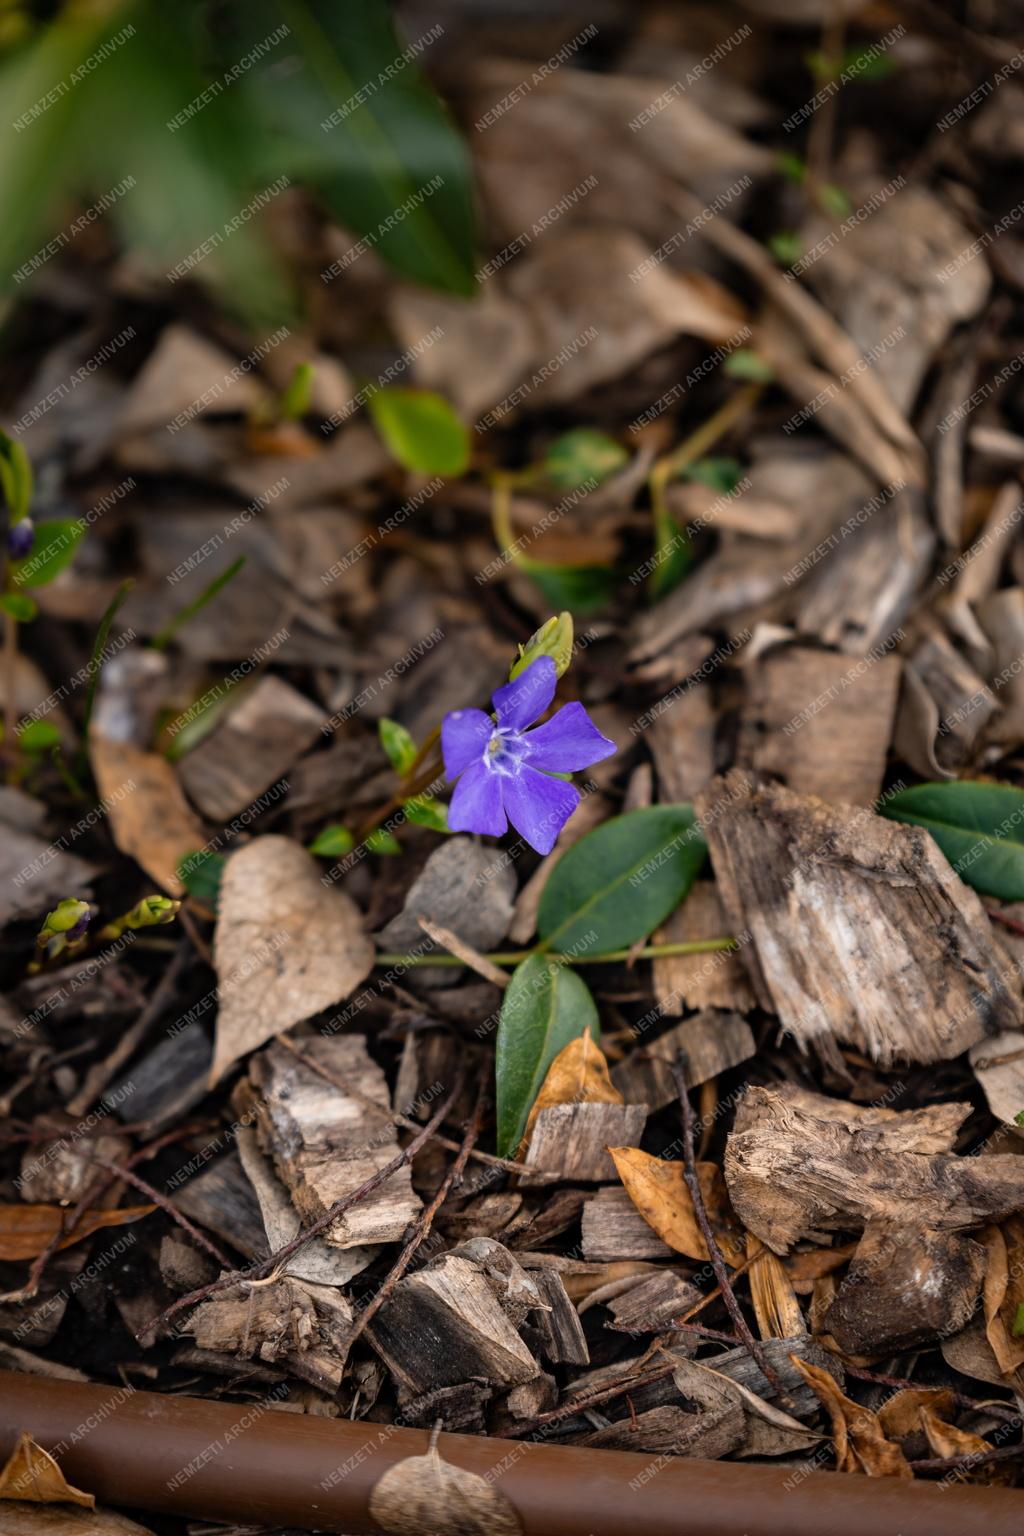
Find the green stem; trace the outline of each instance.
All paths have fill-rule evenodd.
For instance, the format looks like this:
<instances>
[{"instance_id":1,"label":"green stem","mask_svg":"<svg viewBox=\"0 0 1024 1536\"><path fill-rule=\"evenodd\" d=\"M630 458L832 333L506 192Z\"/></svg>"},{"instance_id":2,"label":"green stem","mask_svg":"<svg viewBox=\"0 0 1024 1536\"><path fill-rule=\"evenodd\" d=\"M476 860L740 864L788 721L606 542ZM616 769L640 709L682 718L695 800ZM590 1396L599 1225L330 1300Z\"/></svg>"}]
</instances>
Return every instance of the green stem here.
<instances>
[{"instance_id":1,"label":"green stem","mask_svg":"<svg viewBox=\"0 0 1024 1536\"><path fill-rule=\"evenodd\" d=\"M737 941L728 935L719 938L644 946L639 949L626 948L592 955L553 955L549 957L565 963L577 965L621 962L631 959L649 959L673 956L729 951L738 947ZM376 966L465 965L466 961L455 955L379 953L374 962ZM537 952L534 948L515 951L489 953L484 957L496 965L516 965Z\"/></svg>"}]
</instances>

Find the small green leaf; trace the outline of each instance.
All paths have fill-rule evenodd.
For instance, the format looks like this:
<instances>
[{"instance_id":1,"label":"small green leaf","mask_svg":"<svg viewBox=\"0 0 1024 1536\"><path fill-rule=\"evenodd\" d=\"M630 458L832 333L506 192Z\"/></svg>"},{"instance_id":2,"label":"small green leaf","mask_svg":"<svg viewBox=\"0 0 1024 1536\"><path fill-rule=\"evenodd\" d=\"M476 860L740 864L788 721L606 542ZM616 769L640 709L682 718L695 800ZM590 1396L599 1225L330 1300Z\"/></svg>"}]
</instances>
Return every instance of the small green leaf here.
<instances>
[{"instance_id":1,"label":"small green leaf","mask_svg":"<svg viewBox=\"0 0 1024 1536\"><path fill-rule=\"evenodd\" d=\"M403 809L407 820L411 823L439 832L449 832L446 804L424 795L413 797L405 801Z\"/></svg>"},{"instance_id":2,"label":"small green leaf","mask_svg":"<svg viewBox=\"0 0 1024 1536\"><path fill-rule=\"evenodd\" d=\"M788 151L781 151L776 158L780 170L787 179L797 184L801 184L805 181L807 173L806 162L796 154Z\"/></svg>"},{"instance_id":3,"label":"small green leaf","mask_svg":"<svg viewBox=\"0 0 1024 1536\"><path fill-rule=\"evenodd\" d=\"M23 444L0 431L0 485L9 514L9 521L12 526L24 519L29 513L33 489L33 474L30 461Z\"/></svg>"},{"instance_id":4,"label":"small green leaf","mask_svg":"<svg viewBox=\"0 0 1024 1536\"><path fill-rule=\"evenodd\" d=\"M309 412L315 372L312 363L306 362L297 365L290 381L280 397L278 412L281 421L290 421L299 420Z\"/></svg>"},{"instance_id":5,"label":"small green leaf","mask_svg":"<svg viewBox=\"0 0 1024 1536\"><path fill-rule=\"evenodd\" d=\"M1014 1117L1015 1123L1023 1127L1024 1127L1024 1109L1017 1112Z\"/></svg>"},{"instance_id":6,"label":"small green leaf","mask_svg":"<svg viewBox=\"0 0 1024 1536\"><path fill-rule=\"evenodd\" d=\"M224 855L209 849L199 849L185 857L177 866L177 873L189 896L216 912L220 886L226 859Z\"/></svg>"},{"instance_id":7,"label":"small green leaf","mask_svg":"<svg viewBox=\"0 0 1024 1536\"><path fill-rule=\"evenodd\" d=\"M609 478L628 462L629 455L626 449L614 439L597 429L581 427L569 431L550 444L540 467L544 477L551 485L563 490L573 490L592 482L596 485Z\"/></svg>"},{"instance_id":8,"label":"small green leaf","mask_svg":"<svg viewBox=\"0 0 1024 1536\"><path fill-rule=\"evenodd\" d=\"M407 469L430 475L459 476L467 469L470 456L470 442L468 430L446 400L436 392L409 388L384 388L375 391L369 396L368 407L378 430L392 456Z\"/></svg>"},{"instance_id":9,"label":"small green leaf","mask_svg":"<svg viewBox=\"0 0 1024 1536\"><path fill-rule=\"evenodd\" d=\"M246 563L246 556L240 556L206 585L196 598L184 606L150 641L151 648L159 651L165 649L180 629L215 597L238 573Z\"/></svg>"},{"instance_id":10,"label":"small green leaf","mask_svg":"<svg viewBox=\"0 0 1024 1536\"><path fill-rule=\"evenodd\" d=\"M42 753L60 745L61 734L58 728L46 719L39 719L28 723L19 729L17 734L19 744L26 753Z\"/></svg>"},{"instance_id":11,"label":"small green leaf","mask_svg":"<svg viewBox=\"0 0 1024 1536\"><path fill-rule=\"evenodd\" d=\"M550 618L538 628L526 643L518 646L518 656L509 672L509 681L513 681L537 659L547 656L555 663L556 677L561 678L568 669L572 661L574 645L574 628L572 616L567 610Z\"/></svg>"},{"instance_id":12,"label":"small green leaf","mask_svg":"<svg viewBox=\"0 0 1024 1536\"><path fill-rule=\"evenodd\" d=\"M368 851L380 855L392 856L402 853L401 845L393 834L385 828L377 828L370 832L365 839L365 845Z\"/></svg>"},{"instance_id":13,"label":"small green leaf","mask_svg":"<svg viewBox=\"0 0 1024 1536\"><path fill-rule=\"evenodd\" d=\"M846 218L851 211L852 206L848 195L843 188L833 183L826 183L820 187L818 195L821 206L828 213L838 218Z\"/></svg>"},{"instance_id":14,"label":"small green leaf","mask_svg":"<svg viewBox=\"0 0 1024 1536\"><path fill-rule=\"evenodd\" d=\"M1015 1338L1024 1337L1024 1303L1020 1303L1017 1308L1016 1313L1011 1328L1011 1335Z\"/></svg>"},{"instance_id":15,"label":"small green leaf","mask_svg":"<svg viewBox=\"0 0 1024 1536\"><path fill-rule=\"evenodd\" d=\"M879 51L877 44L864 48L851 48L845 51L842 62L842 72L853 81L873 83L888 77L899 68L899 61L888 52Z\"/></svg>"},{"instance_id":16,"label":"small green leaf","mask_svg":"<svg viewBox=\"0 0 1024 1536\"><path fill-rule=\"evenodd\" d=\"M1024 900L1024 791L1011 786L977 781L923 783L890 796L880 808L882 814L892 819L926 828L960 877L975 889L1006 901Z\"/></svg>"},{"instance_id":17,"label":"small green leaf","mask_svg":"<svg viewBox=\"0 0 1024 1536\"><path fill-rule=\"evenodd\" d=\"M354 846L354 839L350 831L341 824L332 824L322 828L308 849L313 855L328 858L339 858L350 852Z\"/></svg>"},{"instance_id":18,"label":"small green leaf","mask_svg":"<svg viewBox=\"0 0 1024 1536\"><path fill-rule=\"evenodd\" d=\"M771 382L775 377L775 371L769 362L751 348L740 348L729 354L723 363L723 370L730 377L749 382Z\"/></svg>"},{"instance_id":19,"label":"small green leaf","mask_svg":"<svg viewBox=\"0 0 1024 1536\"><path fill-rule=\"evenodd\" d=\"M769 251L780 266L787 267L793 266L800 258L802 254L802 245L799 235L792 231L779 231L771 236L768 242Z\"/></svg>"},{"instance_id":20,"label":"small green leaf","mask_svg":"<svg viewBox=\"0 0 1024 1536\"><path fill-rule=\"evenodd\" d=\"M681 902L704 862L707 850L691 805L679 804L638 809L607 821L578 841L557 863L544 888L538 911L538 931L546 949L577 955L625 948L658 927Z\"/></svg>"},{"instance_id":21,"label":"small green leaf","mask_svg":"<svg viewBox=\"0 0 1024 1536\"><path fill-rule=\"evenodd\" d=\"M378 723L379 739L391 765L400 776L406 774L416 759L418 751L414 740L406 728L394 720L384 717Z\"/></svg>"},{"instance_id":22,"label":"small green leaf","mask_svg":"<svg viewBox=\"0 0 1024 1536\"><path fill-rule=\"evenodd\" d=\"M595 1041L599 1038L599 1020L595 1003L585 983L567 966L535 953L518 965L505 992L497 1032L495 1069L496 1089L497 1148L500 1156L513 1156L523 1136L529 1113L553 1058L589 1026Z\"/></svg>"},{"instance_id":23,"label":"small green leaf","mask_svg":"<svg viewBox=\"0 0 1024 1536\"><path fill-rule=\"evenodd\" d=\"M702 484L721 494L732 494L743 477L744 467L740 461L731 457L708 457L699 460L686 467L682 474L682 478Z\"/></svg>"},{"instance_id":24,"label":"small green leaf","mask_svg":"<svg viewBox=\"0 0 1024 1536\"><path fill-rule=\"evenodd\" d=\"M85 523L79 519L57 519L37 524L31 551L24 558L12 563L13 579L17 585L35 587L49 583L69 564L84 531Z\"/></svg>"},{"instance_id":25,"label":"small green leaf","mask_svg":"<svg viewBox=\"0 0 1024 1536\"><path fill-rule=\"evenodd\" d=\"M10 592L0 594L0 609L20 622L29 622L34 619L38 611L37 605L33 599L24 594Z\"/></svg>"},{"instance_id":26,"label":"small green leaf","mask_svg":"<svg viewBox=\"0 0 1024 1536\"><path fill-rule=\"evenodd\" d=\"M537 561L523 559L520 565L531 577L552 607L582 614L586 614L605 606L614 594L617 583L616 573L609 567L590 565L549 564Z\"/></svg>"},{"instance_id":27,"label":"small green leaf","mask_svg":"<svg viewBox=\"0 0 1024 1536\"><path fill-rule=\"evenodd\" d=\"M677 586L691 568L694 556L692 542L686 530L680 526L660 497L653 508L654 562L649 579L650 594L655 601L664 597Z\"/></svg>"}]
</instances>

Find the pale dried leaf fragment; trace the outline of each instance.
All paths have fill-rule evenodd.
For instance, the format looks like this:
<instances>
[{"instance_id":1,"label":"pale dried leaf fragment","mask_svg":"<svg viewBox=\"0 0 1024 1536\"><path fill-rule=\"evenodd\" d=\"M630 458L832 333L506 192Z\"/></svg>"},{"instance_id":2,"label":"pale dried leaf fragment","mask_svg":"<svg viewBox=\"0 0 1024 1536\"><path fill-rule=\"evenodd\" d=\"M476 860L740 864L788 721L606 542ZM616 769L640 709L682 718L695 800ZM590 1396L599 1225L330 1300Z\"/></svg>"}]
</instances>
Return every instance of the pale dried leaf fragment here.
<instances>
[{"instance_id":1,"label":"pale dried leaf fragment","mask_svg":"<svg viewBox=\"0 0 1024 1536\"><path fill-rule=\"evenodd\" d=\"M15 1500L42 1504L69 1503L95 1509L95 1497L69 1484L53 1456L35 1442L28 1432L22 1431L6 1463L0 1472L0 1500Z\"/></svg>"},{"instance_id":2,"label":"pale dried leaf fragment","mask_svg":"<svg viewBox=\"0 0 1024 1536\"><path fill-rule=\"evenodd\" d=\"M521 1536L523 1527L510 1500L488 1480L444 1460L433 1444L425 1455L407 1458L390 1469L375 1484L370 1494L369 1510L376 1523L391 1536L433 1536L442 1530L450 1536Z\"/></svg>"},{"instance_id":3,"label":"pale dried leaf fragment","mask_svg":"<svg viewBox=\"0 0 1024 1536\"><path fill-rule=\"evenodd\" d=\"M560 1051L552 1061L530 1113L524 1135L516 1157L522 1159L526 1153L537 1117L542 1110L552 1106L576 1103L599 1103L624 1104L623 1095L611 1082L607 1060L594 1040L589 1028Z\"/></svg>"},{"instance_id":4,"label":"pale dried leaf fragment","mask_svg":"<svg viewBox=\"0 0 1024 1536\"><path fill-rule=\"evenodd\" d=\"M746 1240L751 1298L761 1338L789 1338L807 1331L802 1311L789 1275L779 1258L761 1243L757 1237L748 1232Z\"/></svg>"},{"instance_id":5,"label":"pale dried leaf fragment","mask_svg":"<svg viewBox=\"0 0 1024 1536\"><path fill-rule=\"evenodd\" d=\"M886 1437L893 1440L899 1440L921 1432L921 1408L928 1408L937 1414L948 1415L954 1410L955 1398L951 1389L935 1388L907 1388L896 1392L882 1403L878 1410L879 1423Z\"/></svg>"},{"instance_id":6,"label":"pale dried leaf fragment","mask_svg":"<svg viewBox=\"0 0 1024 1536\"><path fill-rule=\"evenodd\" d=\"M683 1164L652 1156L634 1147L610 1147L609 1152L628 1195L645 1221L669 1247L695 1260L707 1261L709 1257L684 1177ZM717 1168L713 1163L698 1163L698 1174L709 1218L714 1207L722 1203L714 1187ZM735 1267L744 1261L742 1246L728 1234L719 1229L715 1234L726 1261Z\"/></svg>"},{"instance_id":7,"label":"pale dried leaf fragment","mask_svg":"<svg viewBox=\"0 0 1024 1536\"><path fill-rule=\"evenodd\" d=\"M900 1447L885 1437L877 1414L846 1397L828 1373L793 1354L791 1360L829 1414L838 1472L861 1472L871 1476L893 1476L910 1479L914 1475Z\"/></svg>"},{"instance_id":8,"label":"pale dried leaf fragment","mask_svg":"<svg viewBox=\"0 0 1024 1536\"><path fill-rule=\"evenodd\" d=\"M94 1209L83 1214L74 1227L64 1232L70 1212L66 1207L49 1204L0 1204L0 1260L16 1262L33 1258L47 1248L51 1241L59 1237L58 1250L79 1242L96 1231L125 1224L150 1214L156 1207L151 1204L108 1210Z\"/></svg>"},{"instance_id":9,"label":"pale dried leaf fragment","mask_svg":"<svg viewBox=\"0 0 1024 1536\"><path fill-rule=\"evenodd\" d=\"M207 839L201 824L189 807L171 762L159 754L142 750L127 742L108 739L92 732L89 743L90 761L101 802L105 807L113 838L120 851L133 858L165 892L181 897L186 890L176 871L184 858L203 846Z\"/></svg>"},{"instance_id":10,"label":"pale dried leaf fragment","mask_svg":"<svg viewBox=\"0 0 1024 1536\"><path fill-rule=\"evenodd\" d=\"M215 1084L231 1064L276 1034L347 997L372 969L374 945L363 931L360 911L348 895L323 884L316 862L297 844L283 836L262 836L229 857L222 881L214 950L219 990L219 1010L210 1082Z\"/></svg>"},{"instance_id":11,"label":"pale dried leaf fragment","mask_svg":"<svg viewBox=\"0 0 1024 1536\"><path fill-rule=\"evenodd\" d=\"M1024 1304L1024 1219L1015 1215L1000 1227L991 1226L980 1236L986 1248L987 1261L983 1289L985 1334L1000 1369L1006 1377L1024 1367L1024 1336L1013 1334L1014 1324Z\"/></svg>"},{"instance_id":12,"label":"pale dried leaf fragment","mask_svg":"<svg viewBox=\"0 0 1024 1536\"><path fill-rule=\"evenodd\" d=\"M919 1418L933 1456L944 1458L987 1456L993 1449L993 1445L980 1436L946 1422L933 1407L924 1404L919 1411ZM969 1466L957 1471L956 1476L968 1481L989 1484L1004 1483L1015 1480L1016 1472L1012 1466L981 1463L974 1467Z\"/></svg>"}]
</instances>

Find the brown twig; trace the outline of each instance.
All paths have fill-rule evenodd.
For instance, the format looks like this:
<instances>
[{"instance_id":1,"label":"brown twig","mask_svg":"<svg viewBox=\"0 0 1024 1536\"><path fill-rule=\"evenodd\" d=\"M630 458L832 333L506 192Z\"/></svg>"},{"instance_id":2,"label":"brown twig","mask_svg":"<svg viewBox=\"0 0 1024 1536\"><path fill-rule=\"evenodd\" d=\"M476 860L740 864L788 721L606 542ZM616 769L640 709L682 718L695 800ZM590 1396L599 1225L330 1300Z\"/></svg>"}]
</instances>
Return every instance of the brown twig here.
<instances>
[{"instance_id":1,"label":"brown twig","mask_svg":"<svg viewBox=\"0 0 1024 1536\"><path fill-rule=\"evenodd\" d=\"M435 1216L453 1187L461 1181L471 1150L480 1132L486 1093L481 1089L474 1112L457 1155L433 1198L417 1218L413 1232L379 1289L354 1322L339 1351L343 1358L347 1356L352 1346L379 1309L390 1296L407 1269L418 1249L429 1235Z\"/></svg>"},{"instance_id":2,"label":"brown twig","mask_svg":"<svg viewBox=\"0 0 1024 1536\"><path fill-rule=\"evenodd\" d=\"M243 1280L256 1280L268 1275L293 1254L334 1223L340 1215L369 1195L410 1160L420 1148L432 1137L449 1112L461 1089L462 1077L460 1072L449 1095L427 1123L404 1149L356 1189L338 1200L314 1223L265 1259L246 1268L236 1269L178 1299L141 1329L138 1338L143 1339L155 1335L174 1315Z\"/></svg>"},{"instance_id":3,"label":"brown twig","mask_svg":"<svg viewBox=\"0 0 1024 1536\"><path fill-rule=\"evenodd\" d=\"M1024 923L1008 916L1002 912L990 907L985 907L986 912L991 920L1000 924L1016 934L1024 936Z\"/></svg>"},{"instance_id":4,"label":"brown twig","mask_svg":"<svg viewBox=\"0 0 1024 1536\"><path fill-rule=\"evenodd\" d=\"M177 1208L171 1199L133 1172L130 1168L112 1161L89 1157L88 1161L123 1180L137 1189L162 1210L219 1264L224 1268L231 1268L232 1260L182 1213Z\"/></svg>"},{"instance_id":5,"label":"brown twig","mask_svg":"<svg viewBox=\"0 0 1024 1536\"><path fill-rule=\"evenodd\" d=\"M685 1051L680 1050L673 1068L681 1108L684 1159L683 1176L690 1194L696 1218L726 1307L746 1348L766 1379L774 1388L782 1404L791 1410L792 1404L785 1387L758 1340L753 1335L733 1291L726 1265L706 1211L697 1170L694 1140L694 1119L686 1085L688 1060Z\"/></svg>"},{"instance_id":6,"label":"brown twig","mask_svg":"<svg viewBox=\"0 0 1024 1536\"><path fill-rule=\"evenodd\" d=\"M936 1471L969 1470L974 1467L992 1462L1024 1456L1024 1442L1010 1447L993 1447L985 1452L976 1452L960 1457L913 1460L908 1463L914 1471Z\"/></svg>"}]
</instances>

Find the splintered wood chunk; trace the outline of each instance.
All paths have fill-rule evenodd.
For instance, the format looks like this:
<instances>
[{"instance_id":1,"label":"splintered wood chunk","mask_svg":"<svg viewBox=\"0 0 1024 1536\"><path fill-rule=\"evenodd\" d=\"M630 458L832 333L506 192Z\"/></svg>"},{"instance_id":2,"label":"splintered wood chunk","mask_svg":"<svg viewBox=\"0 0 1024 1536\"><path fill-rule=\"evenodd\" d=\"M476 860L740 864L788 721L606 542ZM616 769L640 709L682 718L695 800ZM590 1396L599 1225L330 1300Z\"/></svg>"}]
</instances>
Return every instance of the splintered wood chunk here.
<instances>
[{"instance_id":1,"label":"splintered wood chunk","mask_svg":"<svg viewBox=\"0 0 1024 1536\"><path fill-rule=\"evenodd\" d=\"M613 1181L619 1176L607 1151L608 1146L637 1146L642 1138L648 1111L648 1105L583 1102L553 1105L539 1111L534 1123L525 1163L533 1171L519 1176L523 1185L570 1180L593 1181Z\"/></svg>"},{"instance_id":2,"label":"splintered wood chunk","mask_svg":"<svg viewBox=\"0 0 1024 1536\"><path fill-rule=\"evenodd\" d=\"M567 1293L561 1277L553 1270L538 1270L532 1277L541 1295L542 1307L538 1308L532 1319L533 1325L541 1340L541 1352L550 1362L577 1365L590 1365L589 1351L579 1316Z\"/></svg>"},{"instance_id":3,"label":"splintered wood chunk","mask_svg":"<svg viewBox=\"0 0 1024 1536\"><path fill-rule=\"evenodd\" d=\"M443 1386L403 1400L400 1393L401 1422L408 1427L432 1429L439 1423L445 1431L482 1434L486 1432L485 1410L493 1394L493 1389L487 1384L477 1381L468 1381L451 1386Z\"/></svg>"},{"instance_id":4,"label":"splintered wood chunk","mask_svg":"<svg viewBox=\"0 0 1024 1536\"><path fill-rule=\"evenodd\" d=\"M757 786L743 770L733 770L698 797L697 804L732 934L747 940L741 950L759 1000L803 1046L814 1045L833 1066L842 1063L837 1041L848 1042L886 1065L896 1057L921 1062L952 1059L988 1033L1016 1027L1021 1020L1021 1000L1010 988L1011 967L996 942L979 897L959 880L927 832L860 810L834 806L776 785Z\"/></svg>"},{"instance_id":5,"label":"splintered wood chunk","mask_svg":"<svg viewBox=\"0 0 1024 1536\"><path fill-rule=\"evenodd\" d=\"M678 1097L673 1074L678 1051L683 1048L687 1057L686 1085L691 1089L754 1056L756 1045L749 1025L736 1013L709 1009L675 1026L649 1043L641 1040L636 1049L612 1070L612 1080L628 1103L644 1102L653 1112L672 1102Z\"/></svg>"},{"instance_id":6,"label":"splintered wood chunk","mask_svg":"<svg viewBox=\"0 0 1024 1536\"><path fill-rule=\"evenodd\" d=\"M789 1411L799 1418L809 1417L817 1413L819 1404L803 1376L792 1363L791 1355L807 1361L832 1375L841 1388L846 1382L842 1364L834 1354L827 1351L806 1333L786 1339L769 1339L761 1341L761 1349L789 1397L791 1406ZM776 1398L776 1389L766 1378L746 1347L741 1345L714 1358L714 1369L769 1402Z\"/></svg>"},{"instance_id":7,"label":"splintered wood chunk","mask_svg":"<svg viewBox=\"0 0 1024 1536\"><path fill-rule=\"evenodd\" d=\"M754 1008L756 1001L741 957L734 950L698 954L665 956L652 961L654 994L661 1014L678 1015L689 1009L720 1008L747 1012ZM698 880L686 899L654 935L653 941L658 944L688 942L726 936L729 932L728 923L714 882Z\"/></svg>"},{"instance_id":8,"label":"splintered wood chunk","mask_svg":"<svg viewBox=\"0 0 1024 1536\"><path fill-rule=\"evenodd\" d=\"M970 1106L947 1104L909 1112L862 1108L788 1085L780 1088L750 1087L738 1105L734 1128L728 1137L724 1168L731 1201L744 1226L780 1255L802 1237L822 1243L829 1232L859 1230L878 1220L938 1232L962 1231L1024 1208L1024 1185L1019 1158L1011 1153L959 1158L949 1150Z\"/></svg>"},{"instance_id":9,"label":"splintered wood chunk","mask_svg":"<svg viewBox=\"0 0 1024 1536\"><path fill-rule=\"evenodd\" d=\"M336 1287L314 1285L286 1276L267 1286L235 1285L200 1304L190 1317L188 1327L200 1349L235 1354L269 1363L279 1362L321 1389L333 1392L342 1384L345 1361L345 1340L353 1315L351 1305Z\"/></svg>"},{"instance_id":10,"label":"splintered wood chunk","mask_svg":"<svg viewBox=\"0 0 1024 1536\"><path fill-rule=\"evenodd\" d=\"M702 1300L702 1292L671 1269L641 1279L622 1294L609 1299L606 1304L613 1318L606 1326L618 1332L635 1333L657 1332L669 1327L673 1320L679 1319Z\"/></svg>"},{"instance_id":11,"label":"splintered wood chunk","mask_svg":"<svg viewBox=\"0 0 1024 1536\"><path fill-rule=\"evenodd\" d=\"M331 1074L330 1082L276 1043L254 1057L249 1074L256 1093L256 1128L261 1147L270 1156L305 1224L316 1222L337 1200L353 1192L394 1158L399 1150L383 1071L370 1059L361 1036L337 1036L303 1041L303 1051ZM398 1240L421 1206L412 1189L410 1167L405 1164L366 1197L347 1210L323 1233L326 1241L342 1248Z\"/></svg>"},{"instance_id":12,"label":"splintered wood chunk","mask_svg":"<svg viewBox=\"0 0 1024 1536\"><path fill-rule=\"evenodd\" d=\"M583 1257L589 1260L614 1261L624 1259L638 1259L647 1260L678 1257L657 1235L640 1214L624 1189L620 1187L602 1188L584 1207L581 1220Z\"/></svg>"},{"instance_id":13,"label":"splintered wood chunk","mask_svg":"<svg viewBox=\"0 0 1024 1536\"><path fill-rule=\"evenodd\" d=\"M366 1336L399 1382L414 1394L480 1377L503 1388L532 1380L541 1371L538 1363L517 1332L479 1266L465 1258L447 1255L420 1271L403 1279L366 1329Z\"/></svg>"},{"instance_id":14,"label":"splintered wood chunk","mask_svg":"<svg viewBox=\"0 0 1024 1536\"><path fill-rule=\"evenodd\" d=\"M319 736L324 718L322 711L282 679L268 674L258 681L206 739L183 759L180 777L189 796L208 819L219 824L240 812L271 787Z\"/></svg>"},{"instance_id":15,"label":"splintered wood chunk","mask_svg":"<svg viewBox=\"0 0 1024 1536\"><path fill-rule=\"evenodd\" d=\"M226 1241L248 1257L263 1259L268 1253L265 1228L258 1202L235 1149L208 1167L209 1160L219 1148L217 1141L211 1141L194 1153L179 1172L180 1184L172 1178L167 1190L181 1211L193 1221Z\"/></svg>"},{"instance_id":16,"label":"splintered wood chunk","mask_svg":"<svg viewBox=\"0 0 1024 1536\"><path fill-rule=\"evenodd\" d=\"M813 792L828 801L872 806L881 789L899 688L901 662L894 656L885 656L861 670L852 667L849 656L797 646L775 649L746 669L749 693L743 713L738 751L739 760L755 770L779 779L796 792Z\"/></svg>"}]
</instances>

